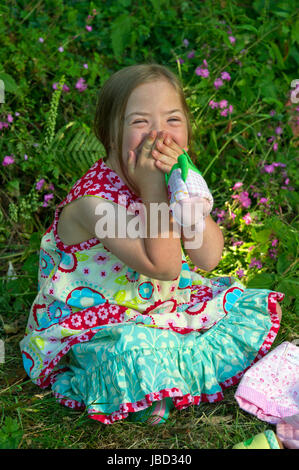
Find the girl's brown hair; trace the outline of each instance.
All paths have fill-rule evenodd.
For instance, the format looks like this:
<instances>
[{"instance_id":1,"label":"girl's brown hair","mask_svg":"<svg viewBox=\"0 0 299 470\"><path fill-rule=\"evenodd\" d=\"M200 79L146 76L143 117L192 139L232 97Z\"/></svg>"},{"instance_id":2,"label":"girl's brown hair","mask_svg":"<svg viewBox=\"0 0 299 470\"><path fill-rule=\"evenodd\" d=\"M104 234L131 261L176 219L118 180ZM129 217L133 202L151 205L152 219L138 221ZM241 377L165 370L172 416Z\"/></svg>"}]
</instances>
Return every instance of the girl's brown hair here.
<instances>
[{"instance_id":1,"label":"girl's brown hair","mask_svg":"<svg viewBox=\"0 0 299 470\"><path fill-rule=\"evenodd\" d=\"M113 147L116 151L122 171L124 172L122 157L122 146L123 128L125 111L128 100L134 89L139 85L161 79L165 79L172 84L179 95L185 115L187 123L188 135L188 154L195 163L193 152L191 147L192 143L192 130L190 120L191 114L187 104L181 82L177 76L170 70L166 67L155 63L150 64L142 64L130 66L121 69L115 73L105 82L98 95L93 128L96 136L102 143L106 151L108 157Z\"/></svg>"}]
</instances>

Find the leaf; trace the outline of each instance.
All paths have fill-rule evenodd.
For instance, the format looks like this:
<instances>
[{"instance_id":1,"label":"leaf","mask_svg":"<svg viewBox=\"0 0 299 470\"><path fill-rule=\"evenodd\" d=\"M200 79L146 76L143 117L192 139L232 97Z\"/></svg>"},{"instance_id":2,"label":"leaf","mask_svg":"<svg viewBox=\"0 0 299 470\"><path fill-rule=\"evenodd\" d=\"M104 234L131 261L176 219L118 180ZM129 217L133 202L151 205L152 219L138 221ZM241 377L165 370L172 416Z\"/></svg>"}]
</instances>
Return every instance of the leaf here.
<instances>
[{"instance_id":1,"label":"leaf","mask_svg":"<svg viewBox=\"0 0 299 470\"><path fill-rule=\"evenodd\" d=\"M0 73L0 80L3 80L4 84L4 93L7 92L15 94L18 94L19 90L17 89L19 88L17 84L12 76L6 73Z\"/></svg>"},{"instance_id":2,"label":"leaf","mask_svg":"<svg viewBox=\"0 0 299 470\"><path fill-rule=\"evenodd\" d=\"M284 273L290 265L291 264L291 260L289 260L286 253L282 253L278 258L276 268L279 275L280 273L280 275Z\"/></svg>"},{"instance_id":3,"label":"leaf","mask_svg":"<svg viewBox=\"0 0 299 470\"><path fill-rule=\"evenodd\" d=\"M277 65L279 69L284 69L285 67L284 61L279 48L274 42L271 42L271 44L272 50L276 59Z\"/></svg>"},{"instance_id":4,"label":"leaf","mask_svg":"<svg viewBox=\"0 0 299 470\"><path fill-rule=\"evenodd\" d=\"M265 273L262 273L258 274L247 283L247 287L250 288L258 288L271 289L272 285L274 281L275 277L273 274Z\"/></svg>"},{"instance_id":5,"label":"leaf","mask_svg":"<svg viewBox=\"0 0 299 470\"><path fill-rule=\"evenodd\" d=\"M112 23L111 28L111 42L114 54L117 60L120 61L124 50L127 44L130 43L130 38L132 27L132 21L130 16L126 13L121 15Z\"/></svg>"},{"instance_id":6,"label":"leaf","mask_svg":"<svg viewBox=\"0 0 299 470\"><path fill-rule=\"evenodd\" d=\"M17 449L18 445L22 438L23 434L22 430L19 428L19 424L17 420L10 417L6 417L5 422L0 431L0 449Z\"/></svg>"},{"instance_id":7,"label":"leaf","mask_svg":"<svg viewBox=\"0 0 299 470\"><path fill-rule=\"evenodd\" d=\"M283 293L287 296L292 297L299 298L299 281L295 279L291 278L286 278L288 279L284 279L277 285L276 290Z\"/></svg>"},{"instance_id":8,"label":"leaf","mask_svg":"<svg viewBox=\"0 0 299 470\"><path fill-rule=\"evenodd\" d=\"M293 24L292 29L291 35L292 41L297 42L298 45L299 43L299 19L297 19L297 21Z\"/></svg>"}]
</instances>

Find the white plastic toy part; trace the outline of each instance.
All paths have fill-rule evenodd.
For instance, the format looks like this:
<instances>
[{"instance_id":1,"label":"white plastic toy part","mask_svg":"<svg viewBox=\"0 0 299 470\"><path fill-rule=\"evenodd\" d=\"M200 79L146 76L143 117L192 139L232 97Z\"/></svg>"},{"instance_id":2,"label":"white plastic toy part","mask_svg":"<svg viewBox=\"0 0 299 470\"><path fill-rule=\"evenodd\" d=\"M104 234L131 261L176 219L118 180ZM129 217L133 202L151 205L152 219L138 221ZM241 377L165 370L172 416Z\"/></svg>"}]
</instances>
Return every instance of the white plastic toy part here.
<instances>
[{"instance_id":1,"label":"white plastic toy part","mask_svg":"<svg viewBox=\"0 0 299 470\"><path fill-rule=\"evenodd\" d=\"M199 230L205 228L204 219L208 216L212 209L213 205L213 198L204 179L199 171L192 162L186 151L178 157L178 163L173 166L171 172L166 177L170 201L170 207L174 217L178 224L182 226L190 227L194 225Z\"/></svg>"}]
</instances>

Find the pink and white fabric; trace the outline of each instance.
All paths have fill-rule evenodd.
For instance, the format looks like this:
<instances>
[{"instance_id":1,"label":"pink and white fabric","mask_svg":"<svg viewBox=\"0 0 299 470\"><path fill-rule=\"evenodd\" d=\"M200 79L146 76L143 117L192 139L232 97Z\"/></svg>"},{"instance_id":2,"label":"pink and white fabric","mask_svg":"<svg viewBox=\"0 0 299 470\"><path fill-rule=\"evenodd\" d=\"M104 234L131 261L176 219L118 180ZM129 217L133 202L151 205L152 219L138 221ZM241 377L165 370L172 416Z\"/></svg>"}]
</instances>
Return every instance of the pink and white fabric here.
<instances>
[{"instance_id":1,"label":"pink and white fabric","mask_svg":"<svg viewBox=\"0 0 299 470\"><path fill-rule=\"evenodd\" d=\"M299 348L296 344L288 342L283 342L251 367L244 375L235 393L235 397L240 407L244 410L256 416L262 420L274 424L280 423L286 417L299 414Z\"/></svg>"}]
</instances>

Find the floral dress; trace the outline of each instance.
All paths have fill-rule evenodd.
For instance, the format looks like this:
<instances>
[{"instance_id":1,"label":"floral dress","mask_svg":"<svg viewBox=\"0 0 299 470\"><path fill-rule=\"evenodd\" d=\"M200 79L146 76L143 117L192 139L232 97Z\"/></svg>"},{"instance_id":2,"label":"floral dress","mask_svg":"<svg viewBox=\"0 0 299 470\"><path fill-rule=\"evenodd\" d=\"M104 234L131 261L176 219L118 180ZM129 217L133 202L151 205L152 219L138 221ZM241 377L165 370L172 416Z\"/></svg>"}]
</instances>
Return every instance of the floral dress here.
<instances>
[{"instance_id":1,"label":"floral dress","mask_svg":"<svg viewBox=\"0 0 299 470\"><path fill-rule=\"evenodd\" d=\"M31 308L25 335L20 344L24 367L31 380L42 388L50 387L59 402L71 408L87 410L91 418L107 424L126 418L129 412L139 411L166 397L171 397L176 408L181 409L204 402L214 402L222 399L224 389L237 383L249 367L267 353L279 329L279 321L276 311L276 302L284 299L284 294L262 289L248 289L231 276L208 279L190 269L182 248L182 267L179 277L170 281L152 279L131 269L119 259L96 238L75 245L66 245L58 238L57 225L62 208L78 198L92 196L120 204L133 214L137 203L143 203L127 186L118 175L100 159L75 184L67 196L56 208L53 222L41 239L37 296Z\"/></svg>"}]
</instances>

